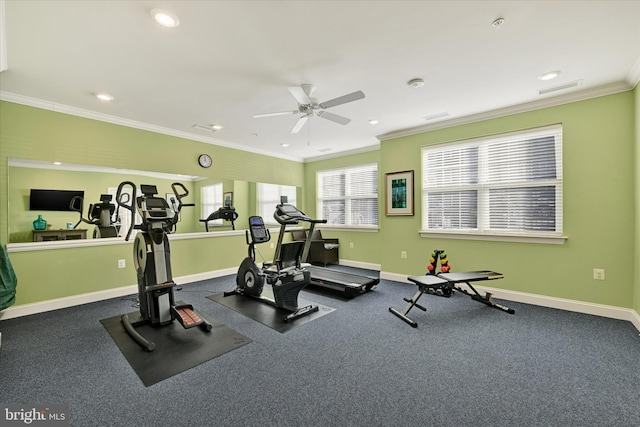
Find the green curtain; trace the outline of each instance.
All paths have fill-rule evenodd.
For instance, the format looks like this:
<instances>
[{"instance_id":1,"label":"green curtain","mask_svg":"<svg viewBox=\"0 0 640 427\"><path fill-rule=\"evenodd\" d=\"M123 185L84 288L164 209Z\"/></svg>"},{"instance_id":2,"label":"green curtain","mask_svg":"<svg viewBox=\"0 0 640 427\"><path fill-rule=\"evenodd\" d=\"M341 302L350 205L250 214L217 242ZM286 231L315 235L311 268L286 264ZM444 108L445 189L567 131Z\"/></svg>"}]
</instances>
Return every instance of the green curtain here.
<instances>
[{"instance_id":1,"label":"green curtain","mask_svg":"<svg viewBox=\"0 0 640 427\"><path fill-rule=\"evenodd\" d=\"M17 278L4 246L0 243L0 310L3 310L9 307L15 303L15 298L17 282Z\"/></svg>"}]
</instances>

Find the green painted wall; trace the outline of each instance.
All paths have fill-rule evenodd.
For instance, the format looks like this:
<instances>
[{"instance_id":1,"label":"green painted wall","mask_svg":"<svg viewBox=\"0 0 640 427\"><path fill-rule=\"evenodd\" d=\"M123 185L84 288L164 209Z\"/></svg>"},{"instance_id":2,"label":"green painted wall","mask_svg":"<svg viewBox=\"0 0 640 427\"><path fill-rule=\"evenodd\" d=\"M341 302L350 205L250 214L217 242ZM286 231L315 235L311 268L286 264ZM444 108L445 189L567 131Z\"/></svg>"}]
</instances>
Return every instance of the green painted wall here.
<instances>
[{"instance_id":1,"label":"green painted wall","mask_svg":"<svg viewBox=\"0 0 640 427\"><path fill-rule=\"evenodd\" d=\"M127 127L3 101L0 101L0 233L0 243L8 243L8 158L18 158L179 174L251 182L265 182L298 186L304 183L304 165L300 163ZM132 252L133 242L120 245L20 252L11 252L9 256L18 276L16 305L31 303L96 291L132 285L136 283L135 272L132 265ZM176 277L236 267L247 254L244 234L237 235L173 241L171 245L173 272ZM209 153L214 161L212 168L202 169L197 164L197 156L202 153ZM127 260L127 269L117 269L117 259ZM272 257L268 247L262 251ZM137 176L132 181L138 183Z\"/></svg>"},{"instance_id":2,"label":"green painted wall","mask_svg":"<svg viewBox=\"0 0 640 427\"><path fill-rule=\"evenodd\" d=\"M344 248L349 246L341 244L341 258L381 263L384 272L412 275L424 274L430 253L435 248L447 250L454 271L489 269L505 274L505 279L492 282L492 286L529 293L628 308L638 305L638 297L634 300L634 237L635 205L634 174L637 165L634 156L637 139L634 122L634 105L639 95L629 92L424 133L382 142L379 153L369 153L308 164L305 172L308 195L307 201L314 202L315 190L311 187L317 170L363 163L379 158L380 231L376 233L359 233L353 257ZM559 245L422 238L418 233L421 228L421 146L549 125L557 123L563 124L564 212L564 235L569 236L565 244ZM384 173L415 170L415 217L384 217L383 183ZM605 268L606 281L597 281L592 278L592 268ZM343 241L350 241L356 233L332 233ZM407 251L407 259L400 259L400 251ZM358 256L363 246L367 256Z\"/></svg>"}]
</instances>

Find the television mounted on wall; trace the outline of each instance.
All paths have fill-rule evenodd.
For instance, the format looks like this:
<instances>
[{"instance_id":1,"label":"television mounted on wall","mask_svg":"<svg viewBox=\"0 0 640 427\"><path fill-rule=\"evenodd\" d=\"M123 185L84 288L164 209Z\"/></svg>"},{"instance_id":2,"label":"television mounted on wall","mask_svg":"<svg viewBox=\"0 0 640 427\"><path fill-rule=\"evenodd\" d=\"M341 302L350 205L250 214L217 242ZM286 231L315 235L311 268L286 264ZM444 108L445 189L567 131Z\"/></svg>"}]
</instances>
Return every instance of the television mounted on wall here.
<instances>
[{"instance_id":1,"label":"television mounted on wall","mask_svg":"<svg viewBox=\"0 0 640 427\"><path fill-rule=\"evenodd\" d=\"M30 189L30 205L29 209L33 211L71 211L70 205L73 198L77 196L84 198L84 191L72 190L56 190Z\"/></svg>"}]
</instances>

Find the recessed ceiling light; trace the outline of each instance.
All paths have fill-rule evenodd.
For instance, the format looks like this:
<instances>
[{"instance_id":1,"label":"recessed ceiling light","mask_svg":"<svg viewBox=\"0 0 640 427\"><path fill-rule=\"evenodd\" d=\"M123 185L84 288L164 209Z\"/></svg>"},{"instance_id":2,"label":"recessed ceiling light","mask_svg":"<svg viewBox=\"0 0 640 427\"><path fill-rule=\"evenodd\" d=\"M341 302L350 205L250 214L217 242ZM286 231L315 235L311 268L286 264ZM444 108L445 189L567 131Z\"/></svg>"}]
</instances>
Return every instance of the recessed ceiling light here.
<instances>
[{"instance_id":1,"label":"recessed ceiling light","mask_svg":"<svg viewBox=\"0 0 640 427\"><path fill-rule=\"evenodd\" d=\"M373 120L369 120L369 123L372 125L378 124L379 122L378 120L372 119Z\"/></svg>"},{"instance_id":2,"label":"recessed ceiling light","mask_svg":"<svg viewBox=\"0 0 640 427\"><path fill-rule=\"evenodd\" d=\"M210 126L213 127L211 128L215 130L219 130L223 129L223 126L222 125L214 124Z\"/></svg>"},{"instance_id":3,"label":"recessed ceiling light","mask_svg":"<svg viewBox=\"0 0 640 427\"><path fill-rule=\"evenodd\" d=\"M423 86L424 84L424 80L420 78L414 78L407 82L407 86L408 85L413 88L418 88Z\"/></svg>"},{"instance_id":4,"label":"recessed ceiling light","mask_svg":"<svg viewBox=\"0 0 640 427\"><path fill-rule=\"evenodd\" d=\"M115 98L111 95L106 93L95 93L94 95L99 99L103 101L111 101Z\"/></svg>"},{"instance_id":5,"label":"recessed ceiling light","mask_svg":"<svg viewBox=\"0 0 640 427\"><path fill-rule=\"evenodd\" d=\"M280 145L283 147L287 147L290 145L287 143L281 143Z\"/></svg>"},{"instance_id":6,"label":"recessed ceiling light","mask_svg":"<svg viewBox=\"0 0 640 427\"><path fill-rule=\"evenodd\" d=\"M151 9L151 15L157 23L165 27L169 28L173 28L178 26L180 22L177 16L173 13L157 8Z\"/></svg>"},{"instance_id":7,"label":"recessed ceiling light","mask_svg":"<svg viewBox=\"0 0 640 427\"><path fill-rule=\"evenodd\" d=\"M558 77L561 72L562 71L556 70L555 70L543 74L538 77L539 80L543 80L544 81L553 79L557 77Z\"/></svg>"}]
</instances>

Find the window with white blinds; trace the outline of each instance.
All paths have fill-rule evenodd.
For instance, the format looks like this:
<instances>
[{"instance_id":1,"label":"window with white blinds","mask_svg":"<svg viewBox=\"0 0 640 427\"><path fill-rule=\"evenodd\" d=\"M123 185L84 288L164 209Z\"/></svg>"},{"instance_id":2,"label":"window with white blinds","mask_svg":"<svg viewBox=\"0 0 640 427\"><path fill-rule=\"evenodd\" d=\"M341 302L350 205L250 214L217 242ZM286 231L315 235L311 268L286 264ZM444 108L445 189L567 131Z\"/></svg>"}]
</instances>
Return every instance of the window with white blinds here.
<instances>
[{"instance_id":1,"label":"window with white blinds","mask_svg":"<svg viewBox=\"0 0 640 427\"><path fill-rule=\"evenodd\" d=\"M281 196L287 196L287 203L294 205L297 205L296 194L296 187L294 186L262 183L258 183L257 189L258 205L258 215L262 217L265 224L275 224L277 223L273 216L277 205L280 204Z\"/></svg>"},{"instance_id":2,"label":"window with white blinds","mask_svg":"<svg viewBox=\"0 0 640 427\"><path fill-rule=\"evenodd\" d=\"M201 187L201 218L205 219L209 217L209 215L222 207L223 203L223 187L222 183L211 185ZM208 225L223 225L223 219L210 220Z\"/></svg>"},{"instance_id":3,"label":"window with white blinds","mask_svg":"<svg viewBox=\"0 0 640 427\"><path fill-rule=\"evenodd\" d=\"M478 233L483 234L533 236L560 236L562 232L562 127L558 125L525 131L422 148L423 162L422 202L423 209L422 228L427 231Z\"/></svg>"},{"instance_id":4,"label":"window with white blinds","mask_svg":"<svg viewBox=\"0 0 640 427\"><path fill-rule=\"evenodd\" d=\"M361 166L321 171L317 171L317 211L320 219L326 219L328 224L354 226L374 226L378 224L378 177L377 164L370 164Z\"/></svg>"}]
</instances>

